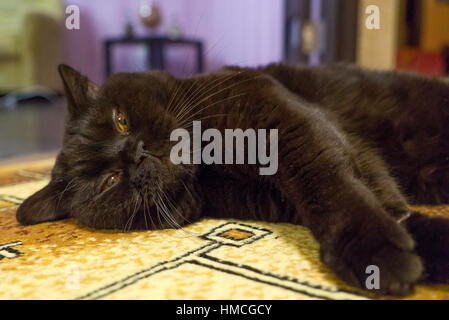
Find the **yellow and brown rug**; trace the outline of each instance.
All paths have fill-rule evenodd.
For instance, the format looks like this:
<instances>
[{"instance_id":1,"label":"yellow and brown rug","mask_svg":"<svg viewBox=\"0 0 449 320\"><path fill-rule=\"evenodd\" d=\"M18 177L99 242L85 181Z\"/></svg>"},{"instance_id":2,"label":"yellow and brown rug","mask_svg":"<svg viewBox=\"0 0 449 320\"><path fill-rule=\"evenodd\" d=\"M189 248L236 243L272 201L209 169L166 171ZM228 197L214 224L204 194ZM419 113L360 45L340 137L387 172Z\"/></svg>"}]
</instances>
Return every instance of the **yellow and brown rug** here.
<instances>
[{"instance_id":1,"label":"yellow and brown rug","mask_svg":"<svg viewBox=\"0 0 449 320\"><path fill-rule=\"evenodd\" d=\"M121 232L93 230L79 225L73 219L23 227L15 219L15 210L23 199L40 189L48 182L53 160L49 159L18 165L0 167L0 299L358 299L375 298L359 290L346 286L319 261L318 245L307 229L299 226L248 221L205 219L180 230ZM409 299L449 299L449 286L419 285ZM419 207L422 212L449 217L449 207Z\"/></svg>"}]
</instances>

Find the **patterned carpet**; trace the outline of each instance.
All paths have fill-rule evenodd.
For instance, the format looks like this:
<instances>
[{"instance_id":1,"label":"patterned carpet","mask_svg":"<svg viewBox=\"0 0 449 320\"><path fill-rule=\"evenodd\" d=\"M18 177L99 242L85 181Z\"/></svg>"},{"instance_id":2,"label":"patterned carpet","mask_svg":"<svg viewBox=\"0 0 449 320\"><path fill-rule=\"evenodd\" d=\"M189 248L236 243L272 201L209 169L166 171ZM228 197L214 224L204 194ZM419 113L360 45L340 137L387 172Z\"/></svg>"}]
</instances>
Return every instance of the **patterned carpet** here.
<instances>
[{"instance_id":1,"label":"patterned carpet","mask_svg":"<svg viewBox=\"0 0 449 320\"><path fill-rule=\"evenodd\" d=\"M248 221L204 219L181 230L122 232L93 230L79 225L73 219L24 227L19 225L15 218L16 207L23 199L45 185L48 181L53 160L42 160L21 165L0 167L0 299L355 299L378 298L342 284L319 260L318 246L308 230L299 226ZM449 299L449 286L419 285L409 299ZM449 206L419 207L420 211L433 215L449 216Z\"/></svg>"}]
</instances>

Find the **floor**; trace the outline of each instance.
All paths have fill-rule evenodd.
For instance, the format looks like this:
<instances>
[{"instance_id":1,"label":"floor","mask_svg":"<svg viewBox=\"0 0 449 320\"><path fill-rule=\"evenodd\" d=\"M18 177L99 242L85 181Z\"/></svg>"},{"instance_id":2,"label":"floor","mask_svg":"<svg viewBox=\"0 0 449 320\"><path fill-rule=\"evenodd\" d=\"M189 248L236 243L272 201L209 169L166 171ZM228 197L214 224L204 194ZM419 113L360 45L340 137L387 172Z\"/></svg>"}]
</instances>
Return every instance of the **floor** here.
<instances>
[{"instance_id":1,"label":"floor","mask_svg":"<svg viewBox=\"0 0 449 320\"><path fill-rule=\"evenodd\" d=\"M64 125L64 120L66 112L64 98L57 97L51 102L33 100L21 103L12 109L5 108L0 106L0 162L8 161L8 159L52 152L55 152L61 148Z\"/></svg>"}]
</instances>

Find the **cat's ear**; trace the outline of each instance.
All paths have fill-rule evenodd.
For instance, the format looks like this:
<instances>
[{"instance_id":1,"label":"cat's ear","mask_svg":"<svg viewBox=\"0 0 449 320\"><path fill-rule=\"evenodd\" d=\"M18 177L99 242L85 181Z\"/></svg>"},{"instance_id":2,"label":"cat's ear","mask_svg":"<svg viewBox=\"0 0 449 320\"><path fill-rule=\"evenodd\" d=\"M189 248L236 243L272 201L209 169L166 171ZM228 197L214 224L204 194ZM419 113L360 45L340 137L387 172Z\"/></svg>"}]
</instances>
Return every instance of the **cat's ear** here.
<instances>
[{"instance_id":1,"label":"cat's ear","mask_svg":"<svg viewBox=\"0 0 449 320\"><path fill-rule=\"evenodd\" d=\"M63 82L65 94L66 95L69 112L72 115L78 115L84 112L85 109L92 105L92 103L97 97L99 90L99 86L84 76L74 69L61 63L58 67L58 71L60 75Z\"/></svg>"},{"instance_id":2,"label":"cat's ear","mask_svg":"<svg viewBox=\"0 0 449 320\"><path fill-rule=\"evenodd\" d=\"M69 217L68 200L60 197L63 196L66 186L65 182L57 180L51 180L49 184L28 198L21 204L16 213L16 218L18 222L24 225L29 225L49 221L57 220Z\"/></svg>"}]
</instances>

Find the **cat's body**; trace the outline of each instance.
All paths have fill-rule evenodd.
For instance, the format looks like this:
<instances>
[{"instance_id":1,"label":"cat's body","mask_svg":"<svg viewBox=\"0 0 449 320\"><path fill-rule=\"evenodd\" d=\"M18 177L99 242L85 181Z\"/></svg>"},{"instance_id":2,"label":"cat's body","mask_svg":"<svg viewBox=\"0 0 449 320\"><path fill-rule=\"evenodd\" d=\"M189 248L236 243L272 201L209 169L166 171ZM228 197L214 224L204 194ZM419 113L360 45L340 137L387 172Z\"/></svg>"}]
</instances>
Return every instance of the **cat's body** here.
<instances>
[{"instance_id":1,"label":"cat's body","mask_svg":"<svg viewBox=\"0 0 449 320\"><path fill-rule=\"evenodd\" d=\"M421 167L410 170L408 162L402 165L408 169L402 172L401 160L414 146L398 150L395 141L402 141L401 146L409 146L412 135L406 130L425 122L420 99L413 99L413 90L423 83L429 85L428 100L435 118L439 113L444 120L446 110L441 110L449 94L449 87L443 87L438 81L392 73L378 75L350 67L335 66L323 69L270 66L258 70L231 68L182 80L173 78L161 72L113 75L101 89L70 68L63 66L59 69L65 85L70 114L67 121L63 149L59 155L49 185L25 201L16 215L20 223L29 224L73 216L84 224L98 228L162 228L179 226L205 216L230 217L302 224L310 229L319 243L323 262L350 284L364 287L367 267L374 264L381 269L380 292L394 294L406 294L423 274L423 263L428 280L449 281L449 224L446 220L426 218L418 213L410 214L407 203L382 157L386 158L414 200L444 201L447 190L436 178L436 185L425 184L426 190L414 187L412 175L426 178L429 164L433 168L440 164L438 154L449 154L444 140L435 143L442 151L431 150L420 159L413 158ZM169 138L172 130L181 127L191 130L192 120L200 120L203 128L214 128L221 132L227 129L278 129L278 172L271 176L259 175L258 166L249 164L177 165L170 161L170 151L174 144ZM390 127L407 114L415 120L408 128L399 121L399 126ZM438 121L436 134L443 138L447 135ZM383 100L382 88L392 90ZM378 103L367 104L368 99L380 98ZM399 114L390 109L396 105L400 109ZM442 172L443 164L433 171ZM439 187L443 188L437 194L431 194ZM389 133L394 135L393 142L388 139ZM426 127L420 131L434 133ZM411 111L401 109L405 104Z\"/></svg>"},{"instance_id":2,"label":"cat's body","mask_svg":"<svg viewBox=\"0 0 449 320\"><path fill-rule=\"evenodd\" d=\"M355 66L339 64L331 66L311 68L293 68L281 65L272 65L261 69L277 79L290 90L336 116L344 131L360 137L379 150L410 201L414 203L426 203L430 204L449 203L449 131L447 127L449 120L449 84L441 81L403 72L380 72L363 70Z\"/></svg>"}]
</instances>

